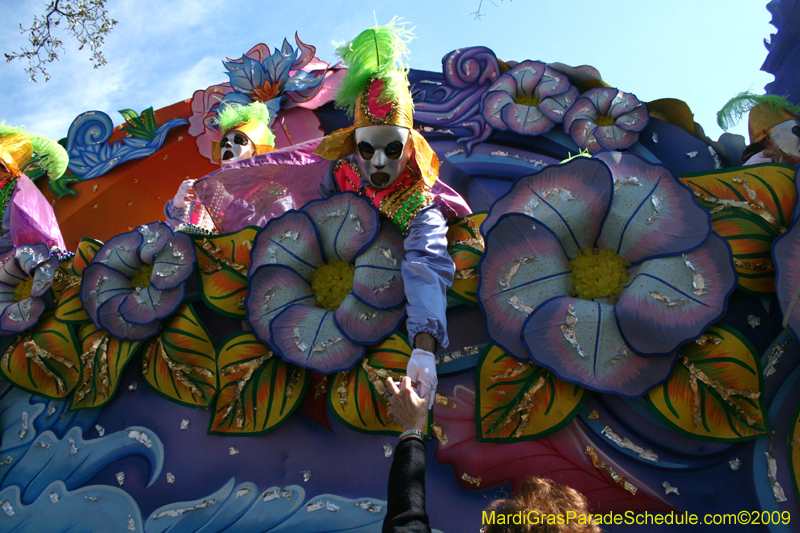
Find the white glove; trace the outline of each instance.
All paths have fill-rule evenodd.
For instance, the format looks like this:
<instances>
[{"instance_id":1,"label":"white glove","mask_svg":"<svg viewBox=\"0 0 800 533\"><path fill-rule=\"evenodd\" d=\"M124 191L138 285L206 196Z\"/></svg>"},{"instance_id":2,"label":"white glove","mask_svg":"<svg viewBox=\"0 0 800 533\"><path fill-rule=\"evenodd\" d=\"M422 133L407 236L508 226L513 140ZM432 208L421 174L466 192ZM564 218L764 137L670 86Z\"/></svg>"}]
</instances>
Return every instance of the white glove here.
<instances>
[{"instance_id":1,"label":"white glove","mask_svg":"<svg viewBox=\"0 0 800 533\"><path fill-rule=\"evenodd\" d=\"M173 200L173 206L180 209L186 206L187 195L194 192L193 186L196 180L184 180L180 186Z\"/></svg>"},{"instance_id":2,"label":"white glove","mask_svg":"<svg viewBox=\"0 0 800 533\"><path fill-rule=\"evenodd\" d=\"M411 354L407 367L407 376L414 382L418 383L419 390L418 393L420 397L429 395L428 409L432 407L435 400L435 394L438 382L435 359L434 354L425 350L419 349L414 349Z\"/></svg>"}]
</instances>

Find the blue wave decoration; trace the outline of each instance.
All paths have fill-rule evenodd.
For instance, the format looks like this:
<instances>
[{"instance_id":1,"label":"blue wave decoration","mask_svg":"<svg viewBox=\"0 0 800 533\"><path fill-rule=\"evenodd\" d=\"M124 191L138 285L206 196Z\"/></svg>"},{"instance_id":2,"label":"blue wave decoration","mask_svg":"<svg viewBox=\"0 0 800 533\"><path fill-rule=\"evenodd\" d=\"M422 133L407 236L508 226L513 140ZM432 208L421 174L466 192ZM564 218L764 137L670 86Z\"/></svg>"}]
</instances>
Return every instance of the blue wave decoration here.
<instances>
[{"instance_id":1,"label":"blue wave decoration","mask_svg":"<svg viewBox=\"0 0 800 533\"><path fill-rule=\"evenodd\" d=\"M58 439L52 431L46 431L35 438L36 443L26 449L0 472L0 489L13 485L22 488L22 500L26 503L35 501L50 483L58 480L63 481L69 490L80 486L87 482L106 466L123 457L134 455L143 456L149 463L151 473L148 486L154 483L161 471L163 464L164 452L163 445L157 436L145 428L134 427L100 438L87 441L82 438L82 430L78 427L73 427L63 439ZM142 434L146 436L147 446L134 437ZM0 456L6 457L4 452L0 450Z\"/></svg>"},{"instance_id":2,"label":"blue wave decoration","mask_svg":"<svg viewBox=\"0 0 800 533\"><path fill-rule=\"evenodd\" d=\"M480 112L481 101L485 92L500 74L500 67L494 52L485 47L478 46L455 50L443 58L443 82L432 80L420 80L413 83L411 89L415 104L415 121L439 128L455 127L469 130L471 135L458 140L465 143L469 155L475 145L488 139L493 130L487 123Z\"/></svg>"},{"instance_id":3,"label":"blue wave decoration","mask_svg":"<svg viewBox=\"0 0 800 533\"><path fill-rule=\"evenodd\" d=\"M166 122L154 132L154 138L150 140L135 137L125 138L120 142L107 144L114 130L113 124L109 116L101 111L90 111L81 114L74 120L69 129L66 148L70 158L69 169L75 174L81 176L79 182L101 176L121 163L150 156L160 149L169 130L174 127L189 124L187 119L173 119Z\"/></svg>"},{"instance_id":4,"label":"blue wave decoration","mask_svg":"<svg viewBox=\"0 0 800 533\"><path fill-rule=\"evenodd\" d=\"M17 533L40 533L44 531L51 533L79 532L84 533L102 533L110 531L120 531L142 532L142 520L138 504L124 490L110 486L100 485L84 487L70 492L62 481L56 481L47 486L39 497L31 504L25 504L20 500L20 487L12 486L0 490L0 502L3 506L3 514L0 514L0 529Z\"/></svg>"},{"instance_id":5,"label":"blue wave decoration","mask_svg":"<svg viewBox=\"0 0 800 533\"><path fill-rule=\"evenodd\" d=\"M380 533L386 513L386 502L370 498L353 500L334 495L325 494L311 498L305 504L305 490L301 487L293 484L284 488L274 486L260 492L255 483L249 482L239 484L232 478L221 489L206 497L192 501L169 504L154 511L146 520L144 529L145 533L208 533L249 533L255 531L267 533L322 533L334 531L342 533Z\"/></svg>"}]
</instances>

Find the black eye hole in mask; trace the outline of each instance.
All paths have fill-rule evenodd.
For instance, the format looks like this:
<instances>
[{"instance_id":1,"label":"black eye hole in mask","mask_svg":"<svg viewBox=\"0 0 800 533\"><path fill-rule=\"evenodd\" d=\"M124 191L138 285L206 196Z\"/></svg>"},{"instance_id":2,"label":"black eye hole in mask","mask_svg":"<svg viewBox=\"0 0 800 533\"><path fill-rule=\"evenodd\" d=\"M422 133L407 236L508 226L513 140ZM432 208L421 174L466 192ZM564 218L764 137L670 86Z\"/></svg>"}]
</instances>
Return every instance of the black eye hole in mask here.
<instances>
[{"instance_id":1,"label":"black eye hole in mask","mask_svg":"<svg viewBox=\"0 0 800 533\"><path fill-rule=\"evenodd\" d=\"M386 156L394 160L398 159L402 154L404 146L403 142L397 141L393 141L386 146L385 151Z\"/></svg>"},{"instance_id":2,"label":"black eye hole in mask","mask_svg":"<svg viewBox=\"0 0 800 533\"><path fill-rule=\"evenodd\" d=\"M791 130L793 134L799 137L800 137L800 125L795 125Z\"/></svg>"},{"instance_id":3,"label":"black eye hole in mask","mask_svg":"<svg viewBox=\"0 0 800 533\"><path fill-rule=\"evenodd\" d=\"M358 148L362 159L366 160L370 160L373 156L375 151L372 145L364 141L358 143Z\"/></svg>"},{"instance_id":4,"label":"black eye hole in mask","mask_svg":"<svg viewBox=\"0 0 800 533\"><path fill-rule=\"evenodd\" d=\"M246 136L238 134L237 133L234 137L234 143L238 145L245 146L249 145L249 140Z\"/></svg>"}]
</instances>

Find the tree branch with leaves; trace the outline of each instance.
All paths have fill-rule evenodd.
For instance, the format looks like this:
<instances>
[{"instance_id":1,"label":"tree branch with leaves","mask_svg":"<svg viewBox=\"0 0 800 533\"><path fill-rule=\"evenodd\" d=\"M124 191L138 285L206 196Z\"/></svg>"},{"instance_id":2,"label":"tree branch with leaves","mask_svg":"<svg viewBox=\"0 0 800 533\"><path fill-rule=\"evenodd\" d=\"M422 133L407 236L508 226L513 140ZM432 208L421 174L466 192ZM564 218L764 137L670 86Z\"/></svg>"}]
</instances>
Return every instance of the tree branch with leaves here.
<instances>
[{"instance_id":1,"label":"tree branch with leaves","mask_svg":"<svg viewBox=\"0 0 800 533\"><path fill-rule=\"evenodd\" d=\"M19 52L4 53L7 62L14 60L28 61L28 66L25 70L29 75L31 81L36 81L36 76L42 75L45 81L52 79L46 69L47 65L59 59L59 55L65 51L62 40L55 34L59 30L65 28L68 35L78 41L80 50L88 46L92 53L91 61L95 69L107 63L101 49L105 42L105 38L118 22L108 16L108 12L105 6L107 0L54 0L46 6L44 14L34 16L32 25L26 29L20 24L21 33L28 36L30 48L21 47Z\"/></svg>"}]
</instances>

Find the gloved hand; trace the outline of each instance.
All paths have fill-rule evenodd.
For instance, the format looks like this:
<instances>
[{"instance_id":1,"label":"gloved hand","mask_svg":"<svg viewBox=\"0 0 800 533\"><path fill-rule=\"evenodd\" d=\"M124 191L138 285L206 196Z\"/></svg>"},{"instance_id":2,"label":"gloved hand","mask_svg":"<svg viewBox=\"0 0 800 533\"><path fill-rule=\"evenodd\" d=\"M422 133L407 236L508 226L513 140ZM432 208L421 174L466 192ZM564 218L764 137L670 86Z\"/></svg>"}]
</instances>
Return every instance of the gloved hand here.
<instances>
[{"instance_id":1,"label":"gloved hand","mask_svg":"<svg viewBox=\"0 0 800 533\"><path fill-rule=\"evenodd\" d=\"M179 209L185 207L186 203L187 195L191 194L194 195L194 190L193 186L196 180L184 180L180 186L173 200L173 206Z\"/></svg>"},{"instance_id":2,"label":"gloved hand","mask_svg":"<svg viewBox=\"0 0 800 533\"><path fill-rule=\"evenodd\" d=\"M418 393L419 397L429 395L428 404L428 410L432 407L435 400L435 394L438 382L434 353L417 348L413 350L407 367L407 376L414 382L418 383L419 390Z\"/></svg>"}]
</instances>

